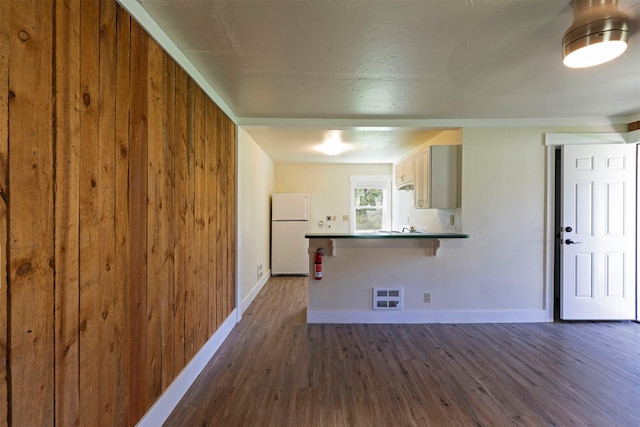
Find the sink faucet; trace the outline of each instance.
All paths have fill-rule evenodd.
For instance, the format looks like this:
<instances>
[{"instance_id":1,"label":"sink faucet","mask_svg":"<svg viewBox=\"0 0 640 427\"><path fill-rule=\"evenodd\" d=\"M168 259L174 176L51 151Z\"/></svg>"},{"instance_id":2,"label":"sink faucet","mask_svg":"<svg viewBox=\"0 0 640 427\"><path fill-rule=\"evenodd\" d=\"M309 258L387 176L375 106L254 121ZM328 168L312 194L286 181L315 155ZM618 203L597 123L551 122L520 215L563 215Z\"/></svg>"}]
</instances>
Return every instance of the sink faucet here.
<instances>
[{"instance_id":1,"label":"sink faucet","mask_svg":"<svg viewBox=\"0 0 640 427\"><path fill-rule=\"evenodd\" d=\"M415 232L416 230L414 226L406 227L407 226L403 227L401 231L404 232L405 232L405 230L411 233Z\"/></svg>"}]
</instances>

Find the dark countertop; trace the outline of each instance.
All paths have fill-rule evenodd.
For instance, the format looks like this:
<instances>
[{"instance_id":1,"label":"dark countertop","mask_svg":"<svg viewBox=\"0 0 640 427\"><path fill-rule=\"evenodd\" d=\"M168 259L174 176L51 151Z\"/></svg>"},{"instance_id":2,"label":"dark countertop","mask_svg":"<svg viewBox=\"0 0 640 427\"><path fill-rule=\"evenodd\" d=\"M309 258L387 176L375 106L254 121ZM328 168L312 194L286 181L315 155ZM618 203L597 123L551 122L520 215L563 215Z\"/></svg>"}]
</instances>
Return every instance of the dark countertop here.
<instances>
[{"instance_id":1,"label":"dark countertop","mask_svg":"<svg viewBox=\"0 0 640 427\"><path fill-rule=\"evenodd\" d=\"M468 234L453 232L448 233L446 232L415 232L411 233L407 232L381 231L380 232L366 233L310 233L304 234L306 238L344 239L387 239L391 238L410 239L450 239L469 238Z\"/></svg>"}]
</instances>

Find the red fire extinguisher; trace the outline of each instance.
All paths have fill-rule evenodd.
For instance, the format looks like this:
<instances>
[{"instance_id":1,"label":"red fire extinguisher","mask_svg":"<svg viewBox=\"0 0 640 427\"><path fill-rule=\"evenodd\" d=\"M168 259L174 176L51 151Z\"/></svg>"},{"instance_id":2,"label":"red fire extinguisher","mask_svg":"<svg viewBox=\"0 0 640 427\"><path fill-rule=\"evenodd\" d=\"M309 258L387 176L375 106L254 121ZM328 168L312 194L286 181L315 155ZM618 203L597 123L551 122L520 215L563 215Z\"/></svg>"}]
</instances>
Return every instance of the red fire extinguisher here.
<instances>
[{"instance_id":1,"label":"red fire extinguisher","mask_svg":"<svg viewBox=\"0 0 640 427\"><path fill-rule=\"evenodd\" d=\"M323 250L324 249L320 248L316 250L315 254L315 258L314 262L315 266L314 278L317 280L321 280L322 278L322 264Z\"/></svg>"}]
</instances>

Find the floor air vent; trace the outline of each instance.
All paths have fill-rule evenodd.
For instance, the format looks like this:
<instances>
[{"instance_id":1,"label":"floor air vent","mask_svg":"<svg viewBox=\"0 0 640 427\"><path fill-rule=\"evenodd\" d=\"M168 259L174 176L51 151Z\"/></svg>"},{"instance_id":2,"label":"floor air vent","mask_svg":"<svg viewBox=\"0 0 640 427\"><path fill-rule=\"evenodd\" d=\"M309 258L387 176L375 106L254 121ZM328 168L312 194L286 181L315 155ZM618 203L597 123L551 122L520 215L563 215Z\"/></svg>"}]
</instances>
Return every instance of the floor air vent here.
<instances>
[{"instance_id":1,"label":"floor air vent","mask_svg":"<svg viewBox=\"0 0 640 427\"><path fill-rule=\"evenodd\" d=\"M396 288L389 288L375 287L373 290L373 310L403 310L403 288L400 287Z\"/></svg>"}]
</instances>

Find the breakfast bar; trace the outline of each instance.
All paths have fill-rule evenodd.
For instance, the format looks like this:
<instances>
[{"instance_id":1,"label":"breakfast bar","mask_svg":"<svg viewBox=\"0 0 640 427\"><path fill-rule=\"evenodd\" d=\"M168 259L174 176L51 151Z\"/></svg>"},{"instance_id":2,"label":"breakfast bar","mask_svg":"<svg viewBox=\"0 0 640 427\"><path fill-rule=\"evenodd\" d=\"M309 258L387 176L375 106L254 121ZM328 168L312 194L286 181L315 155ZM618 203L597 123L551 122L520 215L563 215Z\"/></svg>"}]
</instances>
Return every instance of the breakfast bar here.
<instances>
[{"instance_id":1,"label":"breakfast bar","mask_svg":"<svg viewBox=\"0 0 640 427\"><path fill-rule=\"evenodd\" d=\"M430 268L438 259L437 250L455 250L464 244L464 240L469 238L468 234L453 232L438 233L382 231L371 233L306 233L309 243L309 301L307 315L307 323L420 323L412 321L425 316L413 316L412 312L423 312L433 306L425 305L425 299L430 297L431 284L441 279L430 274ZM317 250L322 250L322 279L314 278L316 254Z\"/></svg>"}]
</instances>

